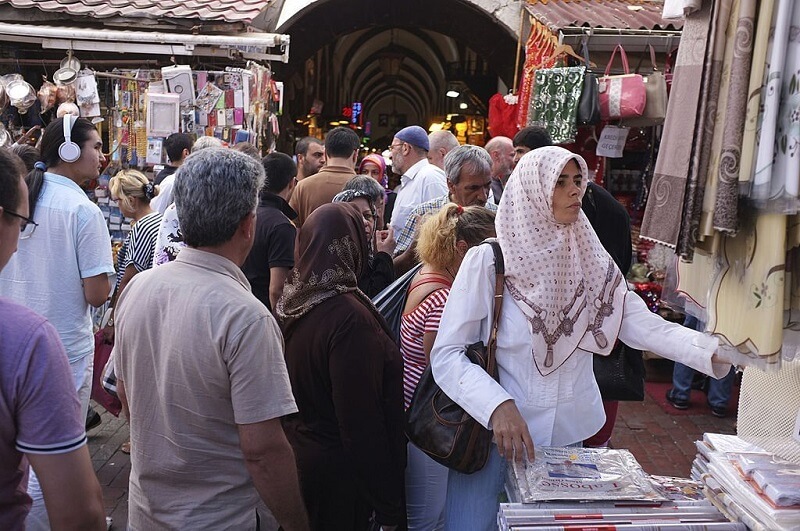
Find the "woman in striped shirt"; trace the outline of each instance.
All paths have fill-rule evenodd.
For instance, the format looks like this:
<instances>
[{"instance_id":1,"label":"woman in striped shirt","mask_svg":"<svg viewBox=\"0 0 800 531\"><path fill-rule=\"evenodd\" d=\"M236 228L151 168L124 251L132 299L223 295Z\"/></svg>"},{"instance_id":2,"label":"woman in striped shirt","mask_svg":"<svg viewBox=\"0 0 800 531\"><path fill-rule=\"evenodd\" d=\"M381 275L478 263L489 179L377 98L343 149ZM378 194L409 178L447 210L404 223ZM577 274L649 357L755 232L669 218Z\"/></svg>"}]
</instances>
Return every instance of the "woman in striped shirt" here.
<instances>
[{"instance_id":1,"label":"woman in striped shirt","mask_svg":"<svg viewBox=\"0 0 800 531\"><path fill-rule=\"evenodd\" d=\"M152 209L150 205L151 200L159 194L159 187L150 182L146 176L137 170L122 170L109 181L109 189L112 200L117 201L122 214L131 220L132 227L117 255L117 278L110 306L114 308L119 297L125 287L136 274L153 267L153 261L159 228L163 215ZM116 391L116 379L113 373L113 355L103 370L103 386L110 391ZM114 342L114 321L112 317L104 329L104 337L109 344ZM130 441L122 444L123 453L130 453Z\"/></svg>"},{"instance_id":2,"label":"woman in striped shirt","mask_svg":"<svg viewBox=\"0 0 800 531\"><path fill-rule=\"evenodd\" d=\"M494 213L483 207L474 206L465 208L449 202L439 212L428 217L421 226L416 250L423 265L410 285L400 329L400 348L404 361L404 395L406 410L422 374L427 365L451 284L468 249L495 235ZM406 471L406 492L409 529L442 529L447 486L448 469L434 461L412 444L408 442L408 461Z\"/></svg>"}]
</instances>

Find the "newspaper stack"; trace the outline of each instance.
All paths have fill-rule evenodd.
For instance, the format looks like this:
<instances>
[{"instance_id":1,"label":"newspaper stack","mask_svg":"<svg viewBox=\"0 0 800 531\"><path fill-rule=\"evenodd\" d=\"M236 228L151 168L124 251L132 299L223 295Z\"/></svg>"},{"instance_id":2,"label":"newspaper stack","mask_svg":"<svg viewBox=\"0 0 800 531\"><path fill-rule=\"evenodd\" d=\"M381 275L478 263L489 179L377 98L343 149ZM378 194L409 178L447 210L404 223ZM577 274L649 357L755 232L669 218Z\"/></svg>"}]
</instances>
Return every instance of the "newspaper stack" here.
<instances>
[{"instance_id":1,"label":"newspaper stack","mask_svg":"<svg viewBox=\"0 0 800 531\"><path fill-rule=\"evenodd\" d=\"M693 466L693 475L699 473L705 486L704 493L718 508L730 518L744 523L754 531L800 530L800 466L780 459L762 449L747 443L734 436L715 434L705 434L703 440L697 443L698 455Z\"/></svg>"},{"instance_id":2,"label":"newspaper stack","mask_svg":"<svg viewBox=\"0 0 800 531\"><path fill-rule=\"evenodd\" d=\"M498 516L498 528L503 531L543 531L617 529L621 530L746 531L745 525L739 522L732 522L705 498L702 483L688 479L646 475L630 452L624 450L547 447L538 447L534 463L516 463L508 468L508 496L513 503L501 504Z\"/></svg>"}]
</instances>

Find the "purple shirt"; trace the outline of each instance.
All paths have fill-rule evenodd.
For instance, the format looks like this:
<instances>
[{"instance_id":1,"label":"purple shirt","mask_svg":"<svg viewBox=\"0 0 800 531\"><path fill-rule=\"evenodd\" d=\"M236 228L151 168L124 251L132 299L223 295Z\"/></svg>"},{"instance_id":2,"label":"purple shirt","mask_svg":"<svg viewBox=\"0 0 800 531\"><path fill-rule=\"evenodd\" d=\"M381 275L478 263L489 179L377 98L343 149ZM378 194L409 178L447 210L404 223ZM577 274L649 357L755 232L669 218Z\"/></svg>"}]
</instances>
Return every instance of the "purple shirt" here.
<instances>
[{"instance_id":1,"label":"purple shirt","mask_svg":"<svg viewBox=\"0 0 800 531\"><path fill-rule=\"evenodd\" d=\"M70 452L86 444L86 434L72 375L65 352L55 328L42 316L7 299L0 298L0 529L9 530L24 529L24 521L32 502L26 492L28 463L23 454L56 454Z\"/></svg>"}]
</instances>

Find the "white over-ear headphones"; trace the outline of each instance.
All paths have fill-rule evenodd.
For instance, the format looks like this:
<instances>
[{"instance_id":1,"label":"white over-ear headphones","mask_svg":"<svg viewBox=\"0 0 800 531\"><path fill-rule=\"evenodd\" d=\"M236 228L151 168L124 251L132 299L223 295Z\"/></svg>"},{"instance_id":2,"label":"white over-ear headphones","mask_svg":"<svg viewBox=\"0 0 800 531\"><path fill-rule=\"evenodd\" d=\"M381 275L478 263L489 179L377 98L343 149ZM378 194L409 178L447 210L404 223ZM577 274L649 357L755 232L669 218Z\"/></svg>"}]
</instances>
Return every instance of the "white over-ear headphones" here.
<instances>
[{"instance_id":1,"label":"white over-ear headphones","mask_svg":"<svg viewBox=\"0 0 800 531\"><path fill-rule=\"evenodd\" d=\"M74 124L71 114L67 114L62 117L63 122L64 142L58 147L58 153L61 160L67 163L71 163L76 161L80 158L81 150L79 146L71 140L71 131ZM74 120L77 121L77 116Z\"/></svg>"}]
</instances>

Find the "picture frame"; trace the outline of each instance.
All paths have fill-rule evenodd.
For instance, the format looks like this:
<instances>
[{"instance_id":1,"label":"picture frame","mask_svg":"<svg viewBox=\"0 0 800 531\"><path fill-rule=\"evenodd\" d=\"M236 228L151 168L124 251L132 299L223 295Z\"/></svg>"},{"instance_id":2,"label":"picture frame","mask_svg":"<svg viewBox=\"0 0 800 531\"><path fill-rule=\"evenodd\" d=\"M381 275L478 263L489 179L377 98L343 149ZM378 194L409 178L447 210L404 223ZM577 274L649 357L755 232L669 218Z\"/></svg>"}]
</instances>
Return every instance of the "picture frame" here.
<instances>
[{"instance_id":1,"label":"picture frame","mask_svg":"<svg viewBox=\"0 0 800 531\"><path fill-rule=\"evenodd\" d=\"M148 93L147 104L147 135L154 137L166 137L175 132L179 131L180 123L180 95L170 93L162 94L152 94Z\"/></svg>"}]
</instances>

